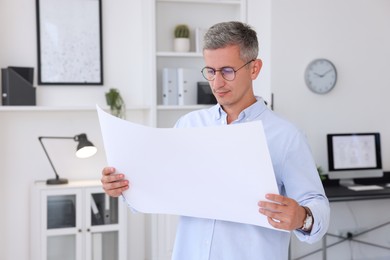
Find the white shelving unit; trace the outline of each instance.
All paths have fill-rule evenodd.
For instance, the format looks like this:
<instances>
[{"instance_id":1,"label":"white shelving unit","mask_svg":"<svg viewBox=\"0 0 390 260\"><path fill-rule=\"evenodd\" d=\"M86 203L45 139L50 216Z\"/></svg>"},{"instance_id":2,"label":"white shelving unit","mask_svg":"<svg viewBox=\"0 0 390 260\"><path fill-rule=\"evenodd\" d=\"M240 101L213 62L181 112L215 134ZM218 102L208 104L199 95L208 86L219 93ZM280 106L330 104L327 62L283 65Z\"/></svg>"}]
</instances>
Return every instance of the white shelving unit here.
<instances>
[{"instance_id":1,"label":"white shelving unit","mask_svg":"<svg viewBox=\"0 0 390 260\"><path fill-rule=\"evenodd\" d=\"M102 189L100 181L90 180L92 181L74 181L64 185L46 185L45 182L36 182L32 188L31 197L31 260L101 260L105 259L116 260L126 260L126 208L124 208L124 203L118 203L118 198L112 198L107 196Z\"/></svg>"},{"instance_id":2,"label":"white shelving unit","mask_svg":"<svg viewBox=\"0 0 390 260\"><path fill-rule=\"evenodd\" d=\"M200 71L204 64L201 51L196 52L195 32L196 28L206 29L218 22L235 20L246 21L247 14L246 5L246 0L227 0L223 1L213 0L154 0L154 5L152 8L155 12L155 16L154 27L150 30L153 34L150 38L154 38L156 43L155 50L155 54L154 69L156 73L153 84L156 99L155 114L157 127L172 127L178 118L190 111L206 107L205 105L171 106L167 109L162 105L162 72L163 68L187 68L199 71L199 81L205 81L202 77ZM173 33L174 29L177 24L187 24L190 29L190 52L180 53L173 51Z\"/></svg>"},{"instance_id":3,"label":"white shelving unit","mask_svg":"<svg viewBox=\"0 0 390 260\"><path fill-rule=\"evenodd\" d=\"M210 107L206 105L202 105L166 106L162 105L162 69L166 67L169 68L190 68L198 71L202 81L205 81L202 77L200 72L204 65L202 53L195 51L195 28L202 28L206 29L214 24L219 22L236 20L246 22L247 18L246 0L179 0L152 0L150 8L155 14L154 21L151 25L149 38L156 42L154 53L154 59L151 63L156 76L150 78L155 98L155 104L153 107L157 127L172 127L179 117L193 110ZM151 227L150 240L152 244L151 255L147 255L147 259L160 260L166 260L171 259L172 252L176 231L177 217L173 216L157 215L151 217ZM190 39L191 45L190 52L180 53L173 51L173 33L174 29L177 24L187 24L190 29Z\"/></svg>"}]
</instances>

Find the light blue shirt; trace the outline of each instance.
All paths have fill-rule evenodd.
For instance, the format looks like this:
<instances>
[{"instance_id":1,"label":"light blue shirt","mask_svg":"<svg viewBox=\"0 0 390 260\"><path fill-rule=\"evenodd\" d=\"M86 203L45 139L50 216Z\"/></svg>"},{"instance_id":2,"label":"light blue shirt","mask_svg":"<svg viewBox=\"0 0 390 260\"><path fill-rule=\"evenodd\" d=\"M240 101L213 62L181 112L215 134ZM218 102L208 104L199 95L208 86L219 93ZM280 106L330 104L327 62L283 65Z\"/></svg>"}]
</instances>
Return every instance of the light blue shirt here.
<instances>
[{"instance_id":1,"label":"light blue shirt","mask_svg":"<svg viewBox=\"0 0 390 260\"><path fill-rule=\"evenodd\" d=\"M326 232L329 224L329 203L327 199L308 145L304 136L297 128L268 109L261 98L257 98L257 102L245 109L233 123L234 124L258 120L262 120L280 194L294 199L301 205L308 206L311 210L314 217L314 224L310 234L298 230L294 231L299 240L311 243L319 241ZM290 236L291 232L284 232L252 225L209 219L204 219L188 217L181 217L178 227L172 260L280 260L287 259ZM227 115L218 104L210 108L192 112L180 118L176 124L177 128L192 127L203 127L227 124ZM232 148L232 153L240 152ZM218 147L211 148L218 152Z\"/></svg>"}]
</instances>

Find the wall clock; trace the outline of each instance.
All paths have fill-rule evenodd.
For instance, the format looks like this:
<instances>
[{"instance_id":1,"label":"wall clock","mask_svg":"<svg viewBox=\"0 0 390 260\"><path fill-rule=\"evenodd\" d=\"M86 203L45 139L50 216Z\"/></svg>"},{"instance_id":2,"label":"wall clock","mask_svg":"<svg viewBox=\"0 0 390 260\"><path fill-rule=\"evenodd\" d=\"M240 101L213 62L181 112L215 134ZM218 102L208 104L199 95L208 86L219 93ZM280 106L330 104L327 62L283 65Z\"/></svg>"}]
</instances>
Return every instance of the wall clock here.
<instances>
[{"instance_id":1,"label":"wall clock","mask_svg":"<svg viewBox=\"0 0 390 260\"><path fill-rule=\"evenodd\" d=\"M333 89L336 83L337 79L337 73L336 68L332 62L326 59L316 59L309 63L305 71L305 75L304 76L306 84L311 91L318 94L323 94L327 93Z\"/></svg>"}]
</instances>

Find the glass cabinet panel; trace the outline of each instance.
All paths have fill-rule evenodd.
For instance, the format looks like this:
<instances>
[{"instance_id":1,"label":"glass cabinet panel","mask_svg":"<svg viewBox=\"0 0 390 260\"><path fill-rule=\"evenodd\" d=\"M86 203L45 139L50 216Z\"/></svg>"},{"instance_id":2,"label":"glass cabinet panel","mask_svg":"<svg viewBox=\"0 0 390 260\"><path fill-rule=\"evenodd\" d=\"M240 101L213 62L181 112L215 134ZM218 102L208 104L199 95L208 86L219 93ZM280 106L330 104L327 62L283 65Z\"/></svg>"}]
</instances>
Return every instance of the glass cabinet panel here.
<instances>
[{"instance_id":1,"label":"glass cabinet panel","mask_svg":"<svg viewBox=\"0 0 390 260\"><path fill-rule=\"evenodd\" d=\"M99 225L118 224L118 198L110 197L104 193L91 193L91 222L92 226Z\"/></svg>"},{"instance_id":2,"label":"glass cabinet panel","mask_svg":"<svg viewBox=\"0 0 390 260\"><path fill-rule=\"evenodd\" d=\"M119 252L118 245L118 241L119 241L118 237L119 235L117 231L110 231L112 232L93 233L92 236L92 248L91 246L92 253L91 251L92 259L95 260L104 259L117 260L119 259L118 252Z\"/></svg>"},{"instance_id":3,"label":"glass cabinet panel","mask_svg":"<svg viewBox=\"0 0 390 260\"><path fill-rule=\"evenodd\" d=\"M72 194L73 195L52 195L47 197L47 229L67 228L76 227L76 195Z\"/></svg>"},{"instance_id":4,"label":"glass cabinet panel","mask_svg":"<svg viewBox=\"0 0 390 260\"><path fill-rule=\"evenodd\" d=\"M75 235L62 235L58 236L49 236L47 239L47 260L72 260L76 259L76 239Z\"/></svg>"}]
</instances>

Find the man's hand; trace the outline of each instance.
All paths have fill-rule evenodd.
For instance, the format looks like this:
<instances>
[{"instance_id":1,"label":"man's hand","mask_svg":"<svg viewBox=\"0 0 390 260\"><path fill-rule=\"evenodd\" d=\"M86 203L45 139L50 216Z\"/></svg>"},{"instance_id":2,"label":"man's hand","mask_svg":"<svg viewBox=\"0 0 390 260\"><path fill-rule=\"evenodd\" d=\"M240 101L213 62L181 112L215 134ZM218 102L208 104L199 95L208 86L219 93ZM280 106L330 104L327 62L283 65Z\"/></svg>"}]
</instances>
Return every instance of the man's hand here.
<instances>
[{"instance_id":1,"label":"man's hand","mask_svg":"<svg viewBox=\"0 0 390 260\"><path fill-rule=\"evenodd\" d=\"M102 176L101 180L102 186L106 194L113 197L117 197L121 195L123 191L127 190L129 187L129 181L124 179L126 175L122 174L119 174L115 173L115 168L111 167L105 167L102 171Z\"/></svg>"},{"instance_id":2,"label":"man's hand","mask_svg":"<svg viewBox=\"0 0 390 260\"><path fill-rule=\"evenodd\" d=\"M268 217L268 221L272 226L276 228L290 231L301 228L306 217L306 210L301 206L294 200L290 198L275 194L266 194L266 198L270 201L259 201L258 206L260 207L259 210L260 213Z\"/></svg>"}]
</instances>

